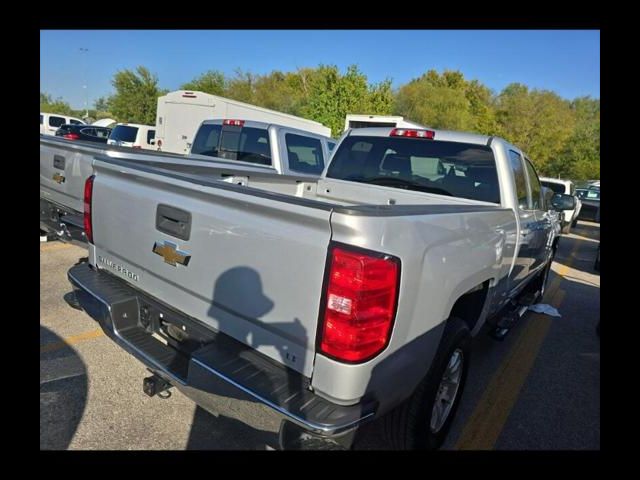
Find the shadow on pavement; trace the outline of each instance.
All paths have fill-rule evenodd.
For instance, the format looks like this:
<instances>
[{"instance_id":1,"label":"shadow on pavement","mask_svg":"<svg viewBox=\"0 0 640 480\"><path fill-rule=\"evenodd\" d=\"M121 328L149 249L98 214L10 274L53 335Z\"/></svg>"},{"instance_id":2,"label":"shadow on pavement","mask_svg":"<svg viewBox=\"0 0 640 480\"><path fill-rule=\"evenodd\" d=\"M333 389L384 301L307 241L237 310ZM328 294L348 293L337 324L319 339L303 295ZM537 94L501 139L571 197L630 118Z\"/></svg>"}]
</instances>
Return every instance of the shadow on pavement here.
<instances>
[{"instance_id":1,"label":"shadow on pavement","mask_svg":"<svg viewBox=\"0 0 640 480\"><path fill-rule=\"evenodd\" d=\"M85 364L73 348L68 345L64 346L64 340L50 330L41 325L40 330L41 353L40 358L40 449L53 450L63 450L67 449L77 429L85 408L88 390L87 375Z\"/></svg>"},{"instance_id":2,"label":"shadow on pavement","mask_svg":"<svg viewBox=\"0 0 640 480\"><path fill-rule=\"evenodd\" d=\"M560 243L564 245L563 249L559 250L554 260L559 263L566 265L571 262L570 268L586 273L599 276L600 272L594 269L599 243L599 227L579 223L572 231L576 236L564 235L560 238ZM575 236L584 237L579 239Z\"/></svg>"},{"instance_id":3,"label":"shadow on pavement","mask_svg":"<svg viewBox=\"0 0 640 480\"><path fill-rule=\"evenodd\" d=\"M222 415L215 416L198 406L195 411L187 446L187 450L265 450L266 446L276 449L278 444L278 437L277 433L254 428L238 420Z\"/></svg>"}]
</instances>

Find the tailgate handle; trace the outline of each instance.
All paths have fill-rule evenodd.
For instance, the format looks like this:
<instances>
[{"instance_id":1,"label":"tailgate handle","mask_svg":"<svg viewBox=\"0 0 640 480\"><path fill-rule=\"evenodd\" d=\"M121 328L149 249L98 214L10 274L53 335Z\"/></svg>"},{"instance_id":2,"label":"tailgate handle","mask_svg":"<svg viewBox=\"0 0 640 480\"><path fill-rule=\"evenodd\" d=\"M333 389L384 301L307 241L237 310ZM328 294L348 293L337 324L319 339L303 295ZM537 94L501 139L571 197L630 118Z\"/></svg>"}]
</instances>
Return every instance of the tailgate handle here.
<instances>
[{"instance_id":1,"label":"tailgate handle","mask_svg":"<svg viewBox=\"0 0 640 480\"><path fill-rule=\"evenodd\" d=\"M64 157L60 155L54 155L54 159L53 164L54 168L64 170L65 168L65 157Z\"/></svg>"},{"instance_id":2,"label":"tailgate handle","mask_svg":"<svg viewBox=\"0 0 640 480\"><path fill-rule=\"evenodd\" d=\"M190 236L191 222L191 213L178 208L163 204L159 204L157 208L156 217L156 226L157 230L183 240L189 240Z\"/></svg>"}]
</instances>

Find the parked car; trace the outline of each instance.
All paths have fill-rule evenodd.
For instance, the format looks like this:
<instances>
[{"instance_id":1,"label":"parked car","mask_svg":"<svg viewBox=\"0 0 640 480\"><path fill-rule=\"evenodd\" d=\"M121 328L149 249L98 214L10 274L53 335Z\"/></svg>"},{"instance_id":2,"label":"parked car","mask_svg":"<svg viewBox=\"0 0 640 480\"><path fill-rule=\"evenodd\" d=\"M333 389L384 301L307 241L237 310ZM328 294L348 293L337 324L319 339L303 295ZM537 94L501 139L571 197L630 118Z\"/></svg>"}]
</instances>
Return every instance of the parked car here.
<instances>
[{"instance_id":1,"label":"parked car","mask_svg":"<svg viewBox=\"0 0 640 480\"><path fill-rule=\"evenodd\" d=\"M600 189L595 187L590 188L580 188L576 190L576 194L580 199L582 203L582 207L578 219L582 220L593 221L599 223L600 221Z\"/></svg>"},{"instance_id":2,"label":"parked car","mask_svg":"<svg viewBox=\"0 0 640 480\"><path fill-rule=\"evenodd\" d=\"M208 410L215 408L217 395L249 397L283 418L280 429L281 446L300 444L295 438L349 445L359 425L383 417L391 445L402 449L435 448L443 444L461 397L469 367L471 340L488 321L496 338L501 338L534 301L543 295L558 240L538 176L524 152L499 137L435 130L396 128L354 128L343 135L320 178L294 178L277 175L250 177L241 186L185 171L167 171L163 166L137 162L134 155L96 157L93 174L85 183L84 218L89 246L88 262L72 267L67 274L82 309L99 323L108 336L154 373L143 382L143 391L150 396L174 386ZM575 197L561 194L552 199L556 210L574 210Z\"/></svg>"},{"instance_id":3,"label":"parked car","mask_svg":"<svg viewBox=\"0 0 640 480\"><path fill-rule=\"evenodd\" d=\"M118 123L112 130L107 143L109 145L121 146L140 149L155 150L155 127L146 125L127 123Z\"/></svg>"},{"instance_id":4,"label":"parked car","mask_svg":"<svg viewBox=\"0 0 640 480\"><path fill-rule=\"evenodd\" d=\"M176 171L188 171L229 182L245 184L262 176L284 175L307 179L319 177L325 167L335 141L331 138L288 127L252 121L219 119L203 122L196 134L190 155L181 155L142 149L133 154L131 148L112 145L92 145L63 141L58 137L40 137L40 226L45 232L64 241L69 241L83 245L85 238L82 218L84 187L85 181L93 172L92 164L96 156L122 157Z\"/></svg>"},{"instance_id":5,"label":"parked car","mask_svg":"<svg viewBox=\"0 0 640 480\"><path fill-rule=\"evenodd\" d=\"M546 177L539 177L542 185L551 189L556 193L572 195L576 197L576 205L575 209L563 212L561 216L562 233L566 234L570 233L571 226L576 226L580 210L582 205L580 200L576 193L576 189L574 183L570 180L563 180Z\"/></svg>"},{"instance_id":6,"label":"parked car","mask_svg":"<svg viewBox=\"0 0 640 480\"><path fill-rule=\"evenodd\" d=\"M64 124L85 125L83 120L73 117L64 115L40 112L40 135L54 135L59 127Z\"/></svg>"},{"instance_id":7,"label":"parked car","mask_svg":"<svg viewBox=\"0 0 640 480\"><path fill-rule=\"evenodd\" d=\"M167 94L158 98L156 124L156 140L155 145L159 151L182 154L190 153L197 130L203 121L219 118L248 119L265 123L279 125L316 134L322 137L331 137L331 129L317 122L304 118L209 94L203 92L179 90Z\"/></svg>"},{"instance_id":8,"label":"parked car","mask_svg":"<svg viewBox=\"0 0 640 480\"><path fill-rule=\"evenodd\" d=\"M101 127L96 127L92 125L64 124L57 129L55 136L64 138L68 140L79 140L106 144L108 138L111 132L111 128Z\"/></svg>"}]
</instances>

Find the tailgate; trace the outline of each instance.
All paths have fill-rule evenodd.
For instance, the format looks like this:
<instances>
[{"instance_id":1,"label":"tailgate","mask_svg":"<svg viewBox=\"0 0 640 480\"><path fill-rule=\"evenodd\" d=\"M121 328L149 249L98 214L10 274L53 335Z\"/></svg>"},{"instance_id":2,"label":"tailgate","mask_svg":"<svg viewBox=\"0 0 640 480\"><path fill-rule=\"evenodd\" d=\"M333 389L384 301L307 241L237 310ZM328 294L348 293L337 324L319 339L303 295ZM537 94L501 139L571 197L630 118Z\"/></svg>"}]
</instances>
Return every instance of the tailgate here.
<instances>
[{"instance_id":1,"label":"tailgate","mask_svg":"<svg viewBox=\"0 0 640 480\"><path fill-rule=\"evenodd\" d=\"M72 209L79 212L83 212L83 200L84 184L86 180L92 173L92 166L93 156L102 153L104 149L79 144L67 145L71 141L61 140L41 139L40 144L40 197Z\"/></svg>"},{"instance_id":2,"label":"tailgate","mask_svg":"<svg viewBox=\"0 0 640 480\"><path fill-rule=\"evenodd\" d=\"M322 206L310 206L308 201L283 201L268 193L248 194L234 186L215 181L198 184L139 167L116 165L96 160L94 166L96 174L93 190L93 230L97 265L122 278L136 288L234 338L306 376L311 376L320 299L328 244L330 240L330 209Z\"/></svg>"}]
</instances>

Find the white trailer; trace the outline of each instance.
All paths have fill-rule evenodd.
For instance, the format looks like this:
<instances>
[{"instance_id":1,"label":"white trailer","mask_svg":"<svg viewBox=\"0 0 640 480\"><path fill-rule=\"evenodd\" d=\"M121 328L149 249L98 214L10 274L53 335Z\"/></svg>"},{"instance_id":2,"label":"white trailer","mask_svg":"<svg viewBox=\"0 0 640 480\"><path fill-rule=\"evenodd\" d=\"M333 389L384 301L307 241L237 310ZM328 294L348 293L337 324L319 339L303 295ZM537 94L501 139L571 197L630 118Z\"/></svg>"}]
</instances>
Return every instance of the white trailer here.
<instances>
[{"instance_id":1,"label":"white trailer","mask_svg":"<svg viewBox=\"0 0 640 480\"><path fill-rule=\"evenodd\" d=\"M180 154L185 154L189 153L194 136L203 121L217 119L234 119L264 122L298 129L328 137L331 137L331 130L320 123L291 115L206 93L195 91L178 90L158 98L156 124L156 139L155 144L158 150Z\"/></svg>"},{"instance_id":2,"label":"white trailer","mask_svg":"<svg viewBox=\"0 0 640 480\"><path fill-rule=\"evenodd\" d=\"M348 114L345 119L345 126L344 131L355 128L382 127L422 128L426 128L425 126L406 120L401 116L368 115L362 114Z\"/></svg>"}]
</instances>

